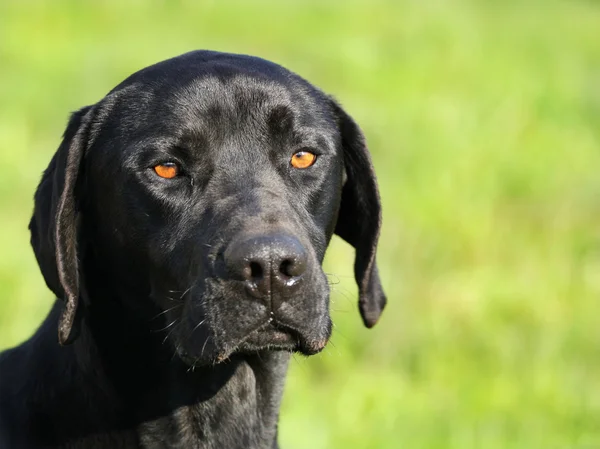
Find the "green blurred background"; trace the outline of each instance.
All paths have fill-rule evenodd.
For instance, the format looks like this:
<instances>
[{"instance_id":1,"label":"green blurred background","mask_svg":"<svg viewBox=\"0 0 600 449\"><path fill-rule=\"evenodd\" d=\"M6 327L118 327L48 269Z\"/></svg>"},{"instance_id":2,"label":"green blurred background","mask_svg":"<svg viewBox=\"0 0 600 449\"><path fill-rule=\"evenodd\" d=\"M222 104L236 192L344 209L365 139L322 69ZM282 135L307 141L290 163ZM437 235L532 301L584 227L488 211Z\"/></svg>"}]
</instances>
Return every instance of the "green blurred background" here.
<instances>
[{"instance_id":1,"label":"green blurred background","mask_svg":"<svg viewBox=\"0 0 600 449\"><path fill-rule=\"evenodd\" d=\"M592 1L284 1L273 2L185 1L0 1L0 349L27 339L53 303L30 251L27 227L34 188L58 144L69 112L96 101L132 72L150 64L193 49L204 48L263 56L290 68L337 97L365 130L380 181L384 210L384 226L378 258L390 303L379 325L372 330L363 329L356 308L356 289L352 276L353 249L336 239L327 258L327 271L337 274L332 307L336 324L333 340L324 353L308 359L296 356L292 363L282 410L281 439L283 448L600 448L600 3Z\"/></svg>"}]
</instances>

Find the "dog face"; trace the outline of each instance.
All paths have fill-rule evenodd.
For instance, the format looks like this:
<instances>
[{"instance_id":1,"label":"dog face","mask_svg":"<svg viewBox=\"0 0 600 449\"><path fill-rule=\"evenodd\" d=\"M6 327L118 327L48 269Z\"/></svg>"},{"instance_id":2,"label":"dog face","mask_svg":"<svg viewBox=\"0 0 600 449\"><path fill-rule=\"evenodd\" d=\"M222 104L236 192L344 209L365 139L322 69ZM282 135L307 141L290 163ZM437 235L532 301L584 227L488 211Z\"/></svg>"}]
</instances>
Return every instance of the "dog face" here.
<instances>
[{"instance_id":1,"label":"dog face","mask_svg":"<svg viewBox=\"0 0 600 449\"><path fill-rule=\"evenodd\" d=\"M138 311L141 320L160 312L167 337L183 360L192 364L217 363L235 352L277 349L313 354L323 349L330 336L329 285L320 265L334 231L357 248L355 272L360 292L360 309L366 326L374 325L385 304L375 264L375 253L380 224L380 208L375 177L362 134L350 117L330 98L304 80L281 67L257 58L208 52L194 52L149 67L131 76L94 106L84 108L72 117L62 144L45 173L36 195L36 209L31 224L33 249L49 287L66 302L59 328L59 340L63 345L75 339L81 315L80 296L86 305L102 300L95 287L99 277L129 310Z\"/></svg>"}]
</instances>

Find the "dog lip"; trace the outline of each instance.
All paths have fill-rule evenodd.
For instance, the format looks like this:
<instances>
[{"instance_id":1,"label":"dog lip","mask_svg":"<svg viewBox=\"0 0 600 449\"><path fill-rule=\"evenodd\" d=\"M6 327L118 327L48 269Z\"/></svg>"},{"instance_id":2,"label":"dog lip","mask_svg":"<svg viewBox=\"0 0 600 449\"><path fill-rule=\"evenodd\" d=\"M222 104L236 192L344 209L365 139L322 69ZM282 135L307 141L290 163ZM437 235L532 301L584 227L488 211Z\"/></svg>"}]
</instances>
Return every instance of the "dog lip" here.
<instances>
[{"instance_id":1,"label":"dog lip","mask_svg":"<svg viewBox=\"0 0 600 449\"><path fill-rule=\"evenodd\" d=\"M313 355L318 353L324 349L329 340L328 338L312 341L305 338L302 332L292 325L279 321L273 320L273 326L277 329L279 329L287 334L292 336L297 342L297 348L306 355Z\"/></svg>"},{"instance_id":2,"label":"dog lip","mask_svg":"<svg viewBox=\"0 0 600 449\"><path fill-rule=\"evenodd\" d=\"M216 358L216 364L228 359L234 353L241 349L245 343L250 343L253 350L257 350L271 348L275 348L292 352L304 346L301 344L302 339L299 333L286 326L282 326L275 322L272 316L264 322L250 331L242 338L234 344L229 346L228 350L218 354ZM253 344L252 340L261 338L262 336L265 340Z\"/></svg>"},{"instance_id":3,"label":"dog lip","mask_svg":"<svg viewBox=\"0 0 600 449\"><path fill-rule=\"evenodd\" d=\"M293 343L297 344L299 340L297 331L288 328L284 326L280 326L274 319L273 317L270 317L264 324L250 332L243 338L237 346L254 337L258 337L262 334L267 334L268 338L276 343Z\"/></svg>"}]
</instances>

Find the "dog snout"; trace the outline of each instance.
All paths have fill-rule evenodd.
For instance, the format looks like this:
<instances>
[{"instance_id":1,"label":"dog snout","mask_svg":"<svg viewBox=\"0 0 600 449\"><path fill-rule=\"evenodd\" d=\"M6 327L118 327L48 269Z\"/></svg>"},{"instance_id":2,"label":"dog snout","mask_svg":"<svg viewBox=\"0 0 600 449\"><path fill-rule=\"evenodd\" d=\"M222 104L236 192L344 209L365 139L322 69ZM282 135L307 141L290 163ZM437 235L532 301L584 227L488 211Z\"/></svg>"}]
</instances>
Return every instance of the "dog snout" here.
<instances>
[{"instance_id":1,"label":"dog snout","mask_svg":"<svg viewBox=\"0 0 600 449\"><path fill-rule=\"evenodd\" d=\"M308 268L308 255L306 250L299 240L293 236L282 234L273 234L250 237L233 242L225 252L224 256L228 275L231 279L240 280L246 283L247 290L252 296L260 298L271 298L273 308L277 308L277 301L283 300L296 291Z\"/></svg>"}]
</instances>

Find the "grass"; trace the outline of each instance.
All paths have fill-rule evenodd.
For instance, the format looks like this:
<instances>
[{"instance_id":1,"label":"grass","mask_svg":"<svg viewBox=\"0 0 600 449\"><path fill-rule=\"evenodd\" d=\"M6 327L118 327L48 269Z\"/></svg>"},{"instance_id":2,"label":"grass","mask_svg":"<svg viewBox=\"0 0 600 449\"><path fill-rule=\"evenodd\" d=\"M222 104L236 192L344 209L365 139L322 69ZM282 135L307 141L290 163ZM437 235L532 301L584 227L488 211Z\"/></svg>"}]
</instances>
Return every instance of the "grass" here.
<instances>
[{"instance_id":1,"label":"grass","mask_svg":"<svg viewBox=\"0 0 600 449\"><path fill-rule=\"evenodd\" d=\"M340 99L366 132L379 177L384 207L384 227L378 259L390 303L380 324L372 330L362 329L356 309L356 292L351 273L352 249L336 240L327 258L327 271L338 274L333 306L336 328L332 345L318 357L294 359L286 387L280 431L283 448L458 448L600 448L600 315L597 308L600 295L600 40L600 4L593 1L357 1L202 2L180 1L21 2L6 0L0 4L0 244L0 348L9 347L30 336L52 304L29 247L27 228L35 185L58 144L69 111L96 101L130 73L151 63L192 49L205 48L259 55L289 67Z\"/></svg>"}]
</instances>

